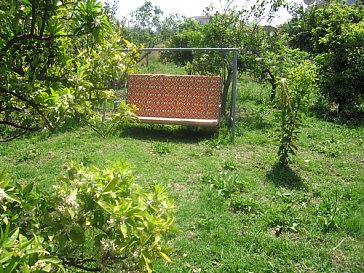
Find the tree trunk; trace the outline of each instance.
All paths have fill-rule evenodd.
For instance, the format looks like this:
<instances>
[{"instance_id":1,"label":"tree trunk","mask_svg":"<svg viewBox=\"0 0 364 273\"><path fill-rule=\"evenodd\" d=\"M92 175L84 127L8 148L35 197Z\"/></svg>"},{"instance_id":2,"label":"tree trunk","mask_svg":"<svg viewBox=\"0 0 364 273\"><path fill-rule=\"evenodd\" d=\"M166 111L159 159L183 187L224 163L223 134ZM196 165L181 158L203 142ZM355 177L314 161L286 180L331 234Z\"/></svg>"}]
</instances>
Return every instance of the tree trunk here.
<instances>
[{"instance_id":1,"label":"tree trunk","mask_svg":"<svg viewBox=\"0 0 364 273\"><path fill-rule=\"evenodd\" d=\"M271 101L274 101L276 94L276 89L277 87L276 80L272 72L267 68L264 72L268 73L268 74L270 78L267 79L267 81L271 84L272 88L271 94L270 97Z\"/></svg>"},{"instance_id":2,"label":"tree trunk","mask_svg":"<svg viewBox=\"0 0 364 273\"><path fill-rule=\"evenodd\" d=\"M228 68L227 70L227 74L226 78L223 79L223 89L221 107L221 111L222 115L226 116L227 98L228 98L229 88L231 84L233 75L233 72L231 68Z\"/></svg>"}]
</instances>

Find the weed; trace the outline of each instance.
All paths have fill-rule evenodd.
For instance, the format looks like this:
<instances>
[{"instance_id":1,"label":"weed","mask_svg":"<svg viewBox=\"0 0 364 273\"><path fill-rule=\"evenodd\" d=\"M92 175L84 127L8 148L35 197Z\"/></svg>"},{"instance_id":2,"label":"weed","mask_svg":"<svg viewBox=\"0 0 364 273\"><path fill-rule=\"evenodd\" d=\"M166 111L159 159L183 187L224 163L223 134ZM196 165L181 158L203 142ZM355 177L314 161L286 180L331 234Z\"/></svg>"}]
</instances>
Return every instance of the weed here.
<instances>
[{"instance_id":1,"label":"weed","mask_svg":"<svg viewBox=\"0 0 364 273\"><path fill-rule=\"evenodd\" d=\"M244 189L244 184L240 179L238 175L239 174L235 174L228 172L220 172L217 176L213 176L209 175L202 178L203 182L210 184L210 187L217 190L218 194L226 198L230 198L234 193L238 193L243 191Z\"/></svg>"},{"instance_id":2,"label":"weed","mask_svg":"<svg viewBox=\"0 0 364 273\"><path fill-rule=\"evenodd\" d=\"M224 143L221 139L217 138L212 138L212 139L204 141L203 144L207 147L209 148L218 150L221 149L224 144Z\"/></svg>"},{"instance_id":3,"label":"weed","mask_svg":"<svg viewBox=\"0 0 364 273\"><path fill-rule=\"evenodd\" d=\"M229 171L237 170L237 162L234 161L230 159L224 161L223 169Z\"/></svg>"},{"instance_id":4,"label":"weed","mask_svg":"<svg viewBox=\"0 0 364 273\"><path fill-rule=\"evenodd\" d=\"M230 205L235 212L240 212L248 214L261 214L261 210L259 206L259 204L256 199L251 198L247 198L239 194L233 194L231 197L230 201Z\"/></svg>"},{"instance_id":5,"label":"weed","mask_svg":"<svg viewBox=\"0 0 364 273\"><path fill-rule=\"evenodd\" d=\"M152 144L152 153L154 154L163 155L170 154L171 152L171 145L167 142L156 142Z\"/></svg>"},{"instance_id":6,"label":"weed","mask_svg":"<svg viewBox=\"0 0 364 273\"><path fill-rule=\"evenodd\" d=\"M319 142L313 146L313 150L318 152L319 153L325 154L331 157L336 157L340 155L340 151L338 147L338 146L335 145L340 143L339 141L331 140L325 140L327 141Z\"/></svg>"},{"instance_id":7,"label":"weed","mask_svg":"<svg viewBox=\"0 0 364 273\"><path fill-rule=\"evenodd\" d=\"M36 149L29 149L31 150L26 150L19 153L16 157L16 162L21 163L21 162L25 162L30 160L37 156L39 153L40 152Z\"/></svg>"},{"instance_id":8,"label":"weed","mask_svg":"<svg viewBox=\"0 0 364 273\"><path fill-rule=\"evenodd\" d=\"M338 194L337 191L334 198L330 197L325 198L321 204L320 205L317 212L318 216L318 218L322 224L324 232L328 232L339 229L338 218L341 213L341 211L338 205Z\"/></svg>"},{"instance_id":9,"label":"weed","mask_svg":"<svg viewBox=\"0 0 364 273\"><path fill-rule=\"evenodd\" d=\"M278 210L277 208L272 208L265 214L265 218L267 222L269 227L274 228L278 233L279 234L285 231L292 231L297 232L298 230L299 223L299 219L295 217L291 205L286 204L286 205L281 206Z\"/></svg>"}]
</instances>

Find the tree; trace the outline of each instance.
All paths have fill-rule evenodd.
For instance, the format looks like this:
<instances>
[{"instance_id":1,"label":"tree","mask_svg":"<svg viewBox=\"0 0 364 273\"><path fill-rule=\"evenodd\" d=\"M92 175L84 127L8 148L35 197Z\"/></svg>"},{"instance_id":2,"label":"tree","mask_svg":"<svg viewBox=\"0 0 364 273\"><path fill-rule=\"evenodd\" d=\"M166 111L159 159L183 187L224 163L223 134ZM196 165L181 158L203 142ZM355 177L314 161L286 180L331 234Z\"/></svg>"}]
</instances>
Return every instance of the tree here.
<instances>
[{"instance_id":1,"label":"tree","mask_svg":"<svg viewBox=\"0 0 364 273\"><path fill-rule=\"evenodd\" d=\"M139 44L143 44L147 47L152 47L159 42L158 31L161 26L162 22L163 11L158 6L154 6L150 1L146 1L143 5L131 13L131 18L132 18L129 22L130 26L129 33L129 39Z\"/></svg>"},{"instance_id":2,"label":"tree","mask_svg":"<svg viewBox=\"0 0 364 273\"><path fill-rule=\"evenodd\" d=\"M296 155L299 129L302 125L303 115L304 110L309 106L313 91L315 90L316 72L316 67L311 61L303 59L299 62L296 62L295 66L288 66L286 72L287 78L281 78L281 85L279 105L279 109L277 116L280 123L279 136L280 145L278 150L279 162L281 164L286 165L292 162L291 155Z\"/></svg>"},{"instance_id":3,"label":"tree","mask_svg":"<svg viewBox=\"0 0 364 273\"><path fill-rule=\"evenodd\" d=\"M314 7L298 14L289 22L285 28L290 37L290 42L291 46L300 48L310 53L317 63L319 67L319 85L321 93L332 103L336 103L339 107L339 111L348 110L354 106L362 106L364 97L364 19L364 11L362 7L349 5L333 2L322 7Z\"/></svg>"},{"instance_id":4,"label":"tree","mask_svg":"<svg viewBox=\"0 0 364 273\"><path fill-rule=\"evenodd\" d=\"M267 40L274 40L276 36L272 37L258 24L265 18L272 18L280 5L282 5L281 1L259 1L249 9L238 9L232 6L233 0L221 1L222 7L222 12L218 11L212 6L206 9L205 14L210 17L208 23L199 27L189 22L185 23L174 36L172 36L168 43L168 47L216 47L218 48L231 47L239 48L238 65L239 72L253 72L263 74L267 74L267 68L263 62L257 59L264 60L268 48L274 43ZM222 54L216 53L169 53L167 56L169 61L173 61L177 64L186 66L189 73L219 74L224 75L223 83L222 109L222 113L225 114L227 105L228 91L232 81L233 71L231 65ZM274 76L270 72L272 85L276 85Z\"/></svg>"},{"instance_id":5,"label":"tree","mask_svg":"<svg viewBox=\"0 0 364 273\"><path fill-rule=\"evenodd\" d=\"M170 37L174 34L179 24L184 21L184 17L178 14L170 14L164 17L164 13L159 6L155 6L149 1L145 1L143 5L139 7L129 15L131 19L127 22L127 26L124 26L124 30L125 36L139 46L142 47L152 48L159 44L163 43ZM138 62L142 60L147 57L148 59L149 52L147 52L139 58Z\"/></svg>"},{"instance_id":6,"label":"tree","mask_svg":"<svg viewBox=\"0 0 364 273\"><path fill-rule=\"evenodd\" d=\"M177 27L184 19L184 17L178 14L170 14L164 17L164 13L159 6L155 6L149 1L145 1L145 3L130 14L130 20L128 21L128 25L125 30L127 38L137 44L140 44L146 47L151 48L158 44L163 42L173 34Z\"/></svg>"},{"instance_id":7,"label":"tree","mask_svg":"<svg viewBox=\"0 0 364 273\"><path fill-rule=\"evenodd\" d=\"M189 18L179 25L176 33L170 37L167 41L167 46L174 48L181 48L196 47L200 46L203 42L203 26L201 25L195 20ZM189 63L192 63L194 59L193 52L191 51L165 51L161 53L161 60L164 62L172 62L177 65L189 68L188 74L192 74L191 66L187 67Z\"/></svg>"},{"instance_id":8,"label":"tree","mask_svg":"<svg viewBox=\"0 0 364 273\"><path fill-rule=\"evenodd\" d=\"M110 63L114 58L129 61L114 50L109 52L112 56L108 65L104 59L104 66L97 65L99 69L95 71L93 65L102 58L103 54L94 54L110 46L110 40L116 43L115 38L106 41L105 36L112 37L113 33L100 3L95 0L80 1L70 0L57 1L47 0L11 0L0 2L0 127L2 141L10 140L27 132L45 128L52 130L60 126L69 118L76 120L81 120L93 114L93 107L96 102L108 95L101 87L104 80L98 76L94 72L102 73L101 69L108 70L112 68Z\"/></svg>"}]
</instances>

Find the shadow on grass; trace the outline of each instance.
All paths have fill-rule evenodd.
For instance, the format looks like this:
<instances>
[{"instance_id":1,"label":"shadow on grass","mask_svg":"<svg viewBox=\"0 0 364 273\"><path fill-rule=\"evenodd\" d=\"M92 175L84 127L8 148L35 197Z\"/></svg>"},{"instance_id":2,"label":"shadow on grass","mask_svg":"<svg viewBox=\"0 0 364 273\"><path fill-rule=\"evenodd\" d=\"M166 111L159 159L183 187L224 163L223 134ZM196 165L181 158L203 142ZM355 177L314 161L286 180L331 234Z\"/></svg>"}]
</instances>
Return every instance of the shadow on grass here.
<instances>
[{"instance_id":1,"label":"shadow on grass","mask_svg":"<svg viewBox=\"0 0 364 273\"><path fill-rule=\"evenodd\" d=\"M140 124L136 125L131 125L123 127L119 136L122 137L129 137L142 140L166 141L173 142L194 143L199 142L203 140L211 139L215 134L218 130L218 128L203 128L182 126L162 125L155 125Z\"/></svg>"},{"instance_id":2,"label":"shadow on grass","mask_svg":"<svg viewBox=\"0 0 364 273\"><path fill-rule=\"evenodd\" d=\"M264 130L271 129L273 125L272 124L272 123L266 120L263 114L257 113L247 113L243 111L245 110L239 110L237 114L237 124L242 127L246 129L253 130Z\"/></svg>"},{"instance_id":3,"label":"shadow on grass","mask_svg":"<svg viewBox=\"0 0 364 273\"><path fill-rule=\"evenodd\" d=\"M280 164L279 163L275 163L272 167L272 169L266 174L266 178L270 181L271 181L277 186L281 187L285 187L293 189L305 189L306 187L298 173L289 166Z\"/></svg>"},{"instance_id":4,"label":"shadow on grass","mask_svg":"<svg viewBox=\"0 0 364 273\"><path fill-rule=\"evenodd\" d=\"M330 110L332 109L326 109L326 108L322 106L323 107L316 107L312 109L316 115L317 118L321 120L329 122L340 125L344 125L351 129L364 126L364 109L358 109L354 108L349 111L349 110L341 112Z\"/></svg>"}]
</instances>

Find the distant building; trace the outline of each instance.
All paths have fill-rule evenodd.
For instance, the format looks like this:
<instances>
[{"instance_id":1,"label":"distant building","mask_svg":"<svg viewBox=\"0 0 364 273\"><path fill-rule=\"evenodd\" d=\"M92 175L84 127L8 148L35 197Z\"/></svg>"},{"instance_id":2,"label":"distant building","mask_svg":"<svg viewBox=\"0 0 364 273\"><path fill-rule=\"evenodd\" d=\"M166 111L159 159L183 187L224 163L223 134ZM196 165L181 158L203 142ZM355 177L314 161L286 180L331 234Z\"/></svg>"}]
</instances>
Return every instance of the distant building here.
<instances>
[{"instance_id":1,"label":"distant building","mask_svg":"<svg viewBox=\"0 0 364 273\"><path fill-rule=\"evenodd\" d=\"M262 25L262 29L270 34L270 36L273 36L278 30L278 28L273 26L267 25L263 26Z\"/></svg>"},{"instance_id":2,"label":"distant building","mask_svg":"<svg viewBox=\"0 0 364 273\"><path fill-rule=\"evenodd\" d=\"M192 16L191 19L196 20L199 24L203 25L209 22L211 17L210 15L203 15L201 16Z\"/></svg>"},{"instance_id":3,"label":"distant building","mask_svg":"<svg viewBox=\"0 0 364 273\"><path fill-rule=\"evenodd\" d=\"M362 5L364 5L364 0L347 0L346 3L348 5L352 5L356 3L357 2L361 4Z\"/></svg>"},{"instance_id":4,"label":"distant building","mask_svg":"<svg viewBox=\"0 0 364 273\"><path fill-rule=\"evenodd\" d=\"M303 0L303 1L309 8L313 6L322 6L330 3L334 1L330 0ZM364 5L364 0L345 0L345 3L348 5L352 5L356 3L358 3L362 5Z\"/></svg>"}]
</instances>

